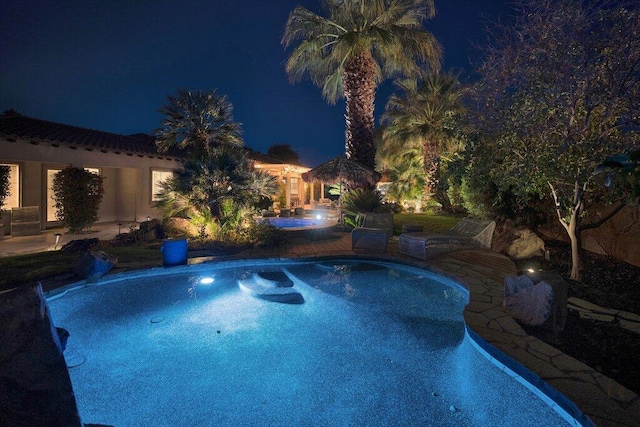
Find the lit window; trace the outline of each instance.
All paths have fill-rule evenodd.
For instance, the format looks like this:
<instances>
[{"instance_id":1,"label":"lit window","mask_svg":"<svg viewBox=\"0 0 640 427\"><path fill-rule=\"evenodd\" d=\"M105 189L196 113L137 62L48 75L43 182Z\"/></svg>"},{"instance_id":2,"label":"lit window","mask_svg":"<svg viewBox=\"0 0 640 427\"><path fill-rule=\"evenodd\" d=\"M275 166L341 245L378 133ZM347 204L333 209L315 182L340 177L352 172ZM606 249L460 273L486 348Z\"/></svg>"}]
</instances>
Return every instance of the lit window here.
<instances>
[{"instance_id":1,"label":"lit window","mask_svg":"<svg viewBox=\"0 0 640 427\"><path fill-rule=\"evenodd\" d=\"M168 179L172 177L173 173L170 171L156 170L152 170L152 177L151 182L152 186L151 191L152 197L152 201L159 201L158 193L162 190L161 184Z\"/></svg>"},{"instance_id":2,"label":"lit window","mask_svg":"<svg viewBox=\"0 0 640 427\"><path fill-rule=\"evenodd\" d=\"M298 195L298 178L291 178L291 182L290 193L292 195Z\"/></svg>"},{"instance_id":3,"label":"lit window","mask_svg":"<svg viewBox=\"0 0 640 427\"><path fill-rule=\"evenodd\" d=\"M93 168L85 167L84 170L88 172L93 173L99 176L100 176L100 169L98 168Z\"/></svg>"},{"instance_id":4,"label":"lit window","mask_svg":"<svg viewBox=\"0 0 640 427\"><path fill-rule=\"evenodd\" d=\"M62 170L60 169L47 169L47 208L46 217L48 222L53 222L58 221L57 214L58 210L56 207L55 194L53 189L54 185L54 179L56 174Z\"/></svg>"},{"instance_id":5,"label":"lit window","mask_svg":"<svg viewBox=\"0 0 640 427\"><path fill-rule=\"evenodd\" d=\"M4 166L8 166L10 170L9 177L9 194L5 200L4 199L3 209L10 209L14 207L19 207L20 205L19 191L20 187L19 176L19 165L15 164L0 164Z\"/></svg>"}]
</instances>

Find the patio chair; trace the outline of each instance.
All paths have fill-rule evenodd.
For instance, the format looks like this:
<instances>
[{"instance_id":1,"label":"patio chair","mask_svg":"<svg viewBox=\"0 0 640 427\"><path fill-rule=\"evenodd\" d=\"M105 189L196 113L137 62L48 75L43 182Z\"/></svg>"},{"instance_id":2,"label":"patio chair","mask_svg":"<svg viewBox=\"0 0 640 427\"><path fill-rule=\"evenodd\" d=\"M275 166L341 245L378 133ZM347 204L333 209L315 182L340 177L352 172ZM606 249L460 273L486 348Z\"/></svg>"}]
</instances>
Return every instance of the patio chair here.
<instances>
[{"instance_id":1,"label":"patio chair","mask_svg":"<svg viewBox=\"0 0 640 427\"><path fill-rule=\"evenodd\" d=\"M352 230L352 250L359 249L374 251L386 251L388 242L392 235L393 225L393 213L365 213L363 225Z\"/></svg>"},{"instance_id":2,"label":"patio chair","mask_svg":"<svg viewBox=\"0 0 640 427\"><path fill-rule=\"evenodd\" d=\"M425 260L430 256L461 249L477 247L490 249L493 235L496 225L494 221L488 220L481 220L469 218L465 218L444 234L434 234L415 232L404 233L399 236L399 249L400 253Z\"/></svg>"}]
</instances>

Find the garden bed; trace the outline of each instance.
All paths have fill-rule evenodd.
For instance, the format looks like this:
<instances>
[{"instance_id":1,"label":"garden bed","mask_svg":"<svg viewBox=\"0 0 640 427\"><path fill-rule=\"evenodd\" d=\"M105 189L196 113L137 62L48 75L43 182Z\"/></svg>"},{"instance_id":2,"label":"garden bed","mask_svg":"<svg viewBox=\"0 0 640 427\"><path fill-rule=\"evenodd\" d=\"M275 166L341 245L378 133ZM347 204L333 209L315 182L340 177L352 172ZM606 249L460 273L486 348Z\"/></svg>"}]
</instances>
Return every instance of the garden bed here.
<instances>
[{"instance_id":1,"label":"garden bed","mask_svg":"<svg viewBox=\"0 0 640 427\"><path fill-rule=\"evenodd\" d=\"M569 310L567 321L564 331L558 336L553 336L537 328L529 327L523 328L531 335L535 336L633 391L640 395L640 367L637 363L640 359L640 335L620 326L619 321L607 322L581 318L576 311ZM582 281L569 281L568 296L582 299L603 307L640 314L640 268L611 257L585 251L581 254L582 268ZM567 244L556 242L546 242L546 246L549 251L549 262L542 257L515 261L520 270L533 265L544 270L555 270L568 277L571 266L571 250Z\"/></svg>"}]
</instances>

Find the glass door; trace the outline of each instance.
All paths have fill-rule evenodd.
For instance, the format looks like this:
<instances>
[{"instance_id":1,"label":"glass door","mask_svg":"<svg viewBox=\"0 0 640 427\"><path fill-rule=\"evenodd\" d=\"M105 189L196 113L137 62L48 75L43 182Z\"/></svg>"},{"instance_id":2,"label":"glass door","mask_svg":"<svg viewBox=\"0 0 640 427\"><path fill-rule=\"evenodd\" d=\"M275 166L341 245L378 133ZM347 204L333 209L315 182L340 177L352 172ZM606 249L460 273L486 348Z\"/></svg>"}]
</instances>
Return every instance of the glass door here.
<instances>
[{"instance_id":1,"label":"glass door","mask_svg":"<svg viewBox=\"0 0 640 427\"><path fill-rule=\"evenodd\" d=\"M47 182L46 198L47 202L46 209L46 222L58 222L57 215L58 210L57 210L55 201L53 188L54 178L55 174L61 171L61 169L49 169L48 167L46 175Z\"/></svg>"}]
</instances>

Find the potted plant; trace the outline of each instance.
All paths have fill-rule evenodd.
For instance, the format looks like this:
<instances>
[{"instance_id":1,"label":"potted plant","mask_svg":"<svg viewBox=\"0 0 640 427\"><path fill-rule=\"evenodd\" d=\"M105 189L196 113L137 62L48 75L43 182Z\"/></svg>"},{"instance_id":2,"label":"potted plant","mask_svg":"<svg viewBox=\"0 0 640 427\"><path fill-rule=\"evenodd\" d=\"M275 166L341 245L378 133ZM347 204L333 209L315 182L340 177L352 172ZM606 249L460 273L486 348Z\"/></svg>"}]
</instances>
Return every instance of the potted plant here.
<instances>
[{"instance_id":1,"label":"potted plant","mask_svg":"<svg viewBox=\"0 0 640 427\"><path fill-rule=\"evenodd\" d=\"M10 168L4 165L0 165L0 239L4 238L4 224L2 220L2 211L6 197L10 194L10 181L9 183Z\"/></svg>"}]
</instances>

